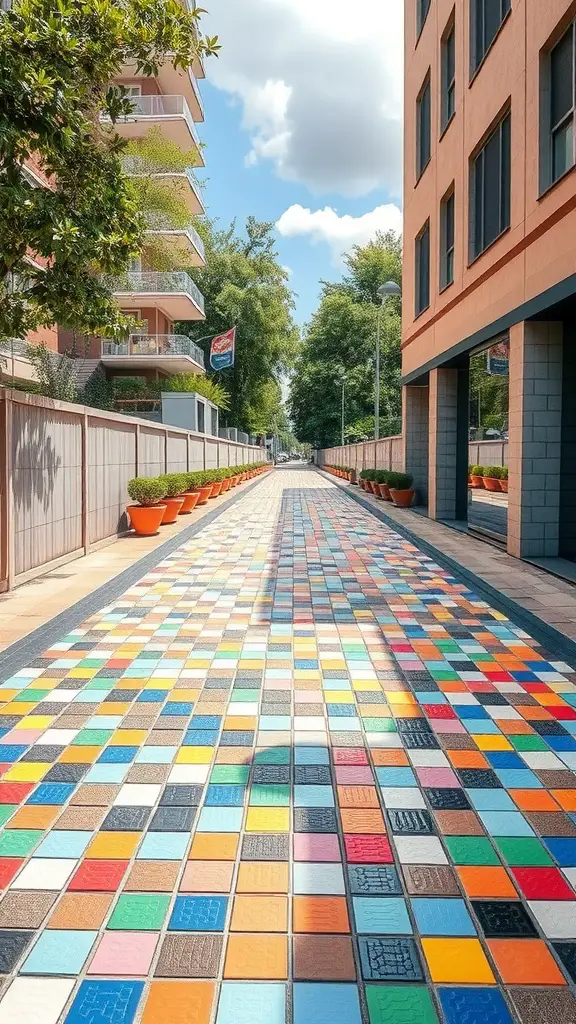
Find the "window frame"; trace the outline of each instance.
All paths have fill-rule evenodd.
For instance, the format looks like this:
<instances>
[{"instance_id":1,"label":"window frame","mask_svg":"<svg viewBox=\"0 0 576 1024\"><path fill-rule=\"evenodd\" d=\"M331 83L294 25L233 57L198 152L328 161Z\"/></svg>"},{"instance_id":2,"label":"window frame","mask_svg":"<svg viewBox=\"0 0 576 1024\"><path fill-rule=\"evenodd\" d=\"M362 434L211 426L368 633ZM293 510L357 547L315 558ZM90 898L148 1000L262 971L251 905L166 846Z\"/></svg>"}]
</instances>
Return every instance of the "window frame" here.
<instances>
[{"instance_id":1,"label":"window frame","mask_svg":"<svg viewBox=\"0 0 576 1024\"><path fill-rule=\"evenodd\" d=\"M442 198L440 204L440 242L439 265L439 289L441 294L454 283L455 273L455 182L452 182L451 186ZM448 234L448 221L447 214L450 203L451 205L452 237L452 246L447 246Z\"/></svg>"},{"instance_id":2,"label":"window frame","mask_svg":"<svg viewBox=\"0 0 576 1024\"><path fill-rule=\"evenodd\" d=\"M511 201L512 197L511 180L511 166L512 150L511 131L512 127L511 108L509 105L501 114L496 122L470 156L469 163L469 253L468 266L472 265L479 258L509 230L511 225ZM482 199L482 243L477 248L477 234L478 228L476 214L477 185L476 170L478 162L491 142L498 133L500 134L499 147L499 182L500 186L498 199L499 211L499 230L495 236L487 241L485 235L485 212L484 195ZM507 181L502 189L502 169L505 155L503 127L508 124L507 152L508 166ZM503 214L504 201L507 206L507 222ZM483 174L485 178L485 164Z\"/></svg>"},{"instance_id":3,"label":"window frame","mask_svg":"<svg viewBox=\"0 0 576 1024\"><path fill-rule=\"evenodd\" d=\"M470 81L471 83L483 65L487 56L494 45L504 26L511 14L512 8L512 0L496 0L500 3L501 11L499 25L491 40L487 42L483 39L484 49L480 55L479 51L478 14L480 10L484 13L484 24L485 22L485 5L490 0L471 0L470 5Z\"/></svg>"},{"instance_id":4,"label":"window frame","mask_svg":"<svg viewBox=\"0 0 576 1024\"><path fill-rule=\"evenodd\" d=\"M417 184L431 161L432 153L432 112L431 69L429 68L426 74L422 85L417 96L416 103L416 183ZM428 96L428 152L426 161L423 163L422 154L422 139L423 119L422 114L423 106L422 102L426 92Z\"/></svg>"},{"instance_id":5,"label":"window frame","mask_svg":"<svg viewBox=\"0 0 576 1024\"><path fill-rule=\"evenodd\" d=\"M426 23L431 5L431 0L416 0L416 42L418 42L422 31Z\"/></svg>"},{"instance_id":6,"label":"window frame","mask_svg":"<svg viewBox=\"0 0 576 1024\"><path fill-rule=\"evenodd\" d=\"M540 195L551 189L576 167L576 18L573 18L552 46L544 54L541 63L541 80L540 97L541 103L540 126ZM568 33L572 33L572 106L564 116L556 123L552 123L553 111L553 101L552 62L554 52L563 41ZM572 123L572 162L562 171L556 174L554 163L555 154L554 141L562 129Z\"/></svg>"},{"instance_id":7,"label":"window frame","mask_svg":"<svg viewBox=\"0 0 576 1024\"><path fill-rule=\"evenodd\" d=\"M456 110L456 55L455 12L454 8L441 39L441 57L440 61L441 69L440 125L440 138L444 134L455 116ZM453 51L453 72L450 81L448 77L449 72L448 61L448 44L452 39ZM452 98L452 108L450 111L450 98Z\"/></svg>"},{"instance_id":8,"label":"window frame","mask_svg":"<svg viewBox=\"0 0 576 1024\"><path fill-rule=\"evenodd\" d=\"M430 242L430 218L428 218L415 238L415 300L414 304L415 316L415 320L430 308L431 303ZM420 304L422 289L422 240L427 236L427 298L424 304Z\"/></svg>"}]
</instances>

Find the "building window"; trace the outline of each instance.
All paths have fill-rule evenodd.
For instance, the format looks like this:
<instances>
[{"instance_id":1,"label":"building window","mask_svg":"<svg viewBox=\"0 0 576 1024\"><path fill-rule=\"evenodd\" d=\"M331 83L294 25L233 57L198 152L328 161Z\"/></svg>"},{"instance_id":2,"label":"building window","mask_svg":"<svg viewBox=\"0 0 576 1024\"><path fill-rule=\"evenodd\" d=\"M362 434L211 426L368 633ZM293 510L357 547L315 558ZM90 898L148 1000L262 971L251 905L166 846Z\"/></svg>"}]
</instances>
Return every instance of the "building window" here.
<instances>
[{"instance_id":1,"label":"building window","mask_svg":"<svg viewBox=\"0 0 576 1024\"><path fill-rule=\"evenodd\" d=\"M203 402L197 401L197 420L198 418L197 428L199 433L205 433L205 406Z\"/></svg>"},{"instance_id":2,"label":"building window","mask_svg":"<svg viewBox=\"0 0 576 1024\"><path fill-rule=\"evenodd\" d=\"M431 0L416 0L417 6L417 33L420 34L427 18L430 8Z\"/></svg>"},{"instance_id":3,"label":"building window","mask_svg":"<svg viewBox=\"0 0 576 1024\"><path fill-rule=\"evenodd\" d=\"M454 249L455 221L454 190L442 200L440 212L440 290L447 287L454 282Z\"/></svg>"},{"instance_id":4,"label":"building window","mask_svg":"<svg viewBox=\"0 0 576 1024\"><path fill-rule=\"evenodd\" d=\"M416 165L417 179L421 176L429 162L431 157L431 100L430 75L429 72L427 78L422 88L417 100L417 115L416 119L417 127L417 144Z\"/></svg>"},{"instance_id":5,"label":"building window","mask_svg":"<svg viewBox=\"0 0 576 1024\"><path fill-rule=\"evenodd\" d=\"M491 134L471 162L470 187L470 259L475 259L503 233L510 225L511 174L510 170L511 118L509 111Z\"/></svg>"},{"instance_id":6,"label":"building window","mask_svg":"<svg viewBox=\"0 0 576 1024\"><path fill-rule=\"evenodd\" d=\"M511 0L471 0L471 53L472 73L474 73L480 65L496 36L504 20L511 8Z\"/></svg>"},{"instance_id":7,"label":"building window","mask_svg":"<svg viewBox=\"0 0 576 1024\"><path fill-rule=\"evenodd\" d=\"M415 313L416 317L429 307L430 303L430 223L428 221L416 239L415 252L416 276Z\"/></svg>"},{"instance_id":8,"label":"building window","mask_svg":"<svg viewBox=\"0 0 576 1024\"><path fill-rule=\"evenodd\" d=\"M576 68L576 20L570 26L566 32L549 54L550 124L549 132L550 164L550 184L554 182L575 164Z\"/></svg>"},{"instance_id":9,"label":"building window","mask_svg":"<svg viewBox=\"0 0 576 1024\"><path fill-rule=\"evenodd\" d=\"M453 21L442 40L441 69L442 73L441 88L442 92L441 99L441 131L445 130L455 113L456 84L455 73L455 27Z\"/></svg>"}]
</instances>

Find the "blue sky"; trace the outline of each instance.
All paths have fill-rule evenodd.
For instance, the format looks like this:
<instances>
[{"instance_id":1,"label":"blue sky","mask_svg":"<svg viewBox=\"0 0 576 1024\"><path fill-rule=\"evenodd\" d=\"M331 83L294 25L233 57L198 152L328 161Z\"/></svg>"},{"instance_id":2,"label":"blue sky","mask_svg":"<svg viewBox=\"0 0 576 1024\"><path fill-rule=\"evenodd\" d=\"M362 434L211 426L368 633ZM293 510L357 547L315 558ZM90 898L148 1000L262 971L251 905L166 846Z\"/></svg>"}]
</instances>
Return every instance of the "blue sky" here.
<instances>
[{"instance_id":1,"label":"blue sky","mask_svg":"<svg viewBox=\"0 0 576 1024\"><path fill-rule=\"evenodd\" d=\"M291 269L290 284L296 294L296 320L302 324L316 308L320 279L338 279L342 252L372 236L378 227L400 226L401 107L398 38L377 37L382 28L381 0L357 0L359 19L356 32L329 31L339 7L350 10L343 0L313 0L314 14L309 11L310 0L205 0L211 14L205 24L206 32L219 34L222 45L221 58L207 62L208 79L200 83L207 119L198 129L206 146L206 211L226 225L235 217L240 225L250 214L277 224L277 244L282 264ZM385 0L395 15L396 34L401 33L401 0Z\"/></svg>"}]
</instances>

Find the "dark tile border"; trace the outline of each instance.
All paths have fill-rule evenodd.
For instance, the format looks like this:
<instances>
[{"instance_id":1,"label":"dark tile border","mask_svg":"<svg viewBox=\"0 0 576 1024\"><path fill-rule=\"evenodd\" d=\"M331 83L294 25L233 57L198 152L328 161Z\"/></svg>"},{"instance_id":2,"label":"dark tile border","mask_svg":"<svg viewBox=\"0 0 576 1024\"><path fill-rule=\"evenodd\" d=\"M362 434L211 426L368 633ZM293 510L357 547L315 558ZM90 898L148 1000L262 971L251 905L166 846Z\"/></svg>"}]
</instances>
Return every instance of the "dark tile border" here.
<instances>
[{"instance_id":1,"label":"dark tile border","mask_svg":"<svg viewBox=\"0 0 576 1024\"><path fill-rule=\"evenodd\" d=\"M201 519L180 531L107 582L80 600L5 649L0 655L0 683L26 666L65 635L101 608L115 600L166 557L217 519L261 483L265 477L260 477L214 509L207 512Z\"/></svg>"},{"instance_id":2,"label":"dark tile border","mask_svg":"<svg viewBox=\"0 0 576 1024\"><path fill-rule=\"evenodd\" d=\"M434 559L440 566L465 583L483 599L530 635L552 653L557 652L559 660L563 660L576 667L576 643L560 631L523 607L511 598L503 594L482 578L456 561L429 542L421 538L407 526L401 525L364 499L359 491L338 486L344 494L357 503L388 527L412 543L430 557ZM333 481L333 477L321 471L324 476Z\"/></svg>"}]
</instances>

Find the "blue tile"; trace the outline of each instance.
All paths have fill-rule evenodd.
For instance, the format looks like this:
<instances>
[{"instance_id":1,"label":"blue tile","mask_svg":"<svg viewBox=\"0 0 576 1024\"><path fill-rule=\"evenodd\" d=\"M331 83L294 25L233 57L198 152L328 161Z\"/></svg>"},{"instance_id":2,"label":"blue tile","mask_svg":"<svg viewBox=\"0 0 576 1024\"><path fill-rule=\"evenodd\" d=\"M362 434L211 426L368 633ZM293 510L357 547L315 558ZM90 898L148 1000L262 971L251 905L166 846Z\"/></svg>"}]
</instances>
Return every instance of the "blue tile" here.
<instances>
[{"instance_id":1,"label":"blue tile","mask_svg":"<svg viewBox=\"0 0 576 1024\"><path fill-rule=\"evenodd\" d=\"M361 1014L357 986L353 984L339 983L295 983L293 987L294 1024L361 1024L362 1019Z\"/></svg>"},{"instance_id":2,"label":"blue tile","mask_svg":"<svg viewBox=\"0 0 576 1024\"><path fill-rule=\"evenodd\" d=\"M404 899L393 897L353 897L353 903L357 932L361 934L406 935L412 934L412 928Z\"/></svg>"},{"instance_id":3,"label":"blue tile","mask_svg":"<svg viewBox=\"0 0 576 1024\"><path fill-rule=\"evenodd\" d=\"M28 747L27 745L6 744L0 744L0 763L12 763L16 761L27 751Z\"/></svg>"},{"instance_id":4,"label":"blue tile","mask_svg":"<svg viewBox=\"0 0 576 1024\"><path fill-rule=\"evenodd\" d=\"M168 931L184 931L221 932L224 928L227 910L228 898L221 896L177 896L168 927Z\"/></svg>"},{"instance_id":5,"label":"blue tile","mask_svg":"<svg viewBox=\"0 0 576 1024\"><path fill-rule=\"evenodd\" d=\"M418 930L422 935L433 936L476 936L476 930L463 899L432 898L416 898L411 901Z\"/></svg>"},{"instance_id":6,"label":"blue tile","mask_svg":"<svg viewBox=\"0 0 576 1024\"><path fill-rule=\"evenodd\" d=\"M377 779L379 784L384 787L417 787L417 781L415 776L413 770L407 767L376 767L376 773Z\"/></svg>"},{"instance_id":7,"label":"blue tile","mask_svg":"<svg viewBox=\"0 0 576 1024\"><path fill-rule=\"evenodd\" d=\"M295 765L329 765L329 756L328 749L324 747L312 746L296 745L294 752Z\"/></svg>"},{"instance_id":8,"label":"blue tile","mask_svg":"<svg viewBox=\"0 0 576 1024\"><path fill-rule=\"evenodd\" d=\"M543 838L543 842L550 852L557 861L561 867L572 867L576 866L576 838Z\"/></svg>"},{"instance_id":9,"label":"blue tile","mask_svg":"<svg viewBox=\"0 0 576 1024\"><path fill-rule=\"evenodd\" d=\"M535 834L527 821L520 812L480 811L479 816L487 831L491 835L505 837L533 837Z\"/></svg>"},{"instance_id":10,"label":"blue tile","mask_svg":"<svg viewBox=\"0 0 576 1024\"><path fill-rule=\"evenodd\" d=\"M34 857L61 858L81 858L93 837L93 833L86 831L79 831L53 830L47 834L34 853Z\"/></svg>"},{"instance_id":11,"label":"blue tile","mask_svg":"<svg viewBox=\"0 0 576 1024\"><path fill-rule=\"evenodd\" d=\"M201 812L198 820L197 829L198 832L222 832L239 833L241 829L243 814L243 808L239 807L204 807Z\"/></svg>"},{"instance_id":12,"label":"blue tile","mask_svg":"<svg viewBox=\"0 0 576 1024\"><path fill-rule=\"evenodd\" d=\"M246 791L246 787L239 785L220 785L214 784L208 786L206 794L205 807L239 807L243 806Z\"/></svg>"},{"instance_id":13,"label":"blue tile","mask_svg":"<svg viewBox=\"0 0 576 1024\"><path fill-rule=\"evenodd\" d=\"M26 802L27 804L40 805L62 805L68 800L76 787L74 785L62 783L41 783L31 795Z\"/></svg>"},{"instance_id":14,"label":"blue tile","mask_svg":"<svg viewBox=\"0 0 576 1024\"><path fill-rule=\"evenodd\" d=\"M117 784L124 781L130 769L129 765L119 764L97 764L92 766L83 780L83 782L104 784L108 783L113 784Z\"/></svg>"},{"instance_id":15,"label":"blue tile","mask_svg":"<svg viewBox=\"0 0 576 1024\"><path fill-rule=\"evenodd\" d=\"M466 722L466 727L471 734L476 735L491 735L500 734L501 731L495 721L487 718L486 720L482 720L468 719Z\"/></svg>"},{"instance_id":16,"label":"blue tile","mask_svg":"<svg viewBox=\"0 0 576 1024\"><path fill-rule=\"evenodd\" d=\"M286 1024L286 985L277 983L247 984L232 982L224 982L221 987L216 1024Z\"/></svg>"},{"instance_id":17,"label":"blue tile","mask_svg":"<svg viewBox=\"0 0 576 1024\"><path fill-rule=\"evenodd\" d=\"M508 810L512 811L516 810L516 806L509 795L502 789L494 789L470 788L465 790L467 796L476 811L504 811Z\"/></svg>"},{"instance_id":18,"label":"blue tile","mask_svg":"<svg viewBox=\"0 0 576 1024\"><path fill-rule=\"evenodd\" d=\"M145 835L137 854L137 859L162 860L180 860L184 857L190 838L190 833L150 832Z\"/></svg>"},{"instance_id":19,"label":"blue tile","mask_svg":"<svg viewBox=\"0 0 576 1024\"><path fill-rule=\"evenodd\" d=\"M512 751L497 751L493 752L485 752L485 756L493 768L498 769L509 769L526 770L526 765L518 754Z\"/></svg>"},{"instance_id":20,"label":"blue tile","mask_svg":"<svg viewBox=\"0 0 576 1024\"><path fill-rule=\"evenodd\" d=\"M135 759L135 764L170 764L176 755L179 747L159 746L151 746L142 747Z\"/></svg>"},{"instance_id":21,"label":"blue tile","mask_svg":"<svg viewBox=\"0 0 576 1024\"><path fill-rule=\"evenodd\" d=\"M197 715L194 714L190 722L190 728L204 730L219 730L222 720L221 716Z\"/></svg>"},{"instance_id":22,"label":"blue tile","mask_svg":"<svg viewBox=\"0 0 576 1024\"><path fill-rule=\"evenodd\" d=\"M92 980L82 982L72 1005L65 1018L65 1024L132 1024L144 989L144 981L135 981Z\"/></svg>"},{"instance_id":23,"label":"blue tile","mask_svg":"<svg viewBox=\"0 0 576 1024\"><path fill-rule=\"evenodd\" d=\"M576 739L572 736L552 736L550 735L545 737L547 743L553 751L558 752L576 751ZM562 694L563 699L567 698L568 694Z\"/></svg>"},{"instance_id":24,"label":"blue tile","mask_svg":"<svg viewBox=\"0 0 576 1024\"><path fill-rule=\"evenodd\" d=\"M164 701L166 699L168 691L162 690L144 690L137 696L137 702L159 703Z\"/></svg>"},{"instance_id":25,"label":"blue tile","mask_svg":"<svg viewBox=\"0 0 576 1024\"><path fill-rule=\"evenodd\" d=\"M543 788L543 785L535 773L524 767L524 770L508 769L496 769L496 773L505 788L510 789L530 789Z\"/></svg>"},{"instance_id":26,"label":"blue tile","mask_svg":"<svg viewBox=\"0 0 576 1024\"><path fill-rule=\"evenodd\" d=\"M139 749L137 746L128 746L116 745L105 748L98 757L97 764L127 764L133 761Z\"/></svg>"},{"instance_id":27,"label":"blue tile","mask_svg":"<svg viewBox=\"0 0 576 1024\"><path fill-rule=\"evenodd\" d=\"M483 987L481 988L439 988L440 1001L447 1024L503 1024L513 1024L513 1020L500 990L494 987Z\"/></svg>"},{"instance_id":28,"label":"blue tile","mask_svg":"<svg viewBox=\"0 0 576 1024\"><path fill-rule=\"evenodd\" d=\"M193 746L216 745L219 734L219 730L197 729L193 729L186 732L183 742L183 746Z\"/></svg>"},{"instance_id":29,"label":"blue tile","mask_svg":"<svg viewBox=\"0 0 576 1024\"><path fill-rule=\"evenodd\" d=\"M259 729L267 731L277 731L290 730L291 726L291 715L261 715L259 719Z\"/></svg>"},{"instance_id":30,"label":"blue tile","mask_svg":"<svg viewBox=\"0 0 576 1024\"><path fill-rule=\"evenodd\" d=\"M294 807L334 807L334 793L332 787L327 785L294 785Z\"/></svg>"},{"instance_id":31,"label":"blue tile","mask_svg":"<svg viewBox=\"0 0 576 1024\"><path fill-rule=\"evenodd\" d=\"M193 704L188 702L178 702L174 701L172 702L168 702L162 710L160 717L169 716L186 716L192 714Z\"/></svg>"},{"instance_id":32,"label":"blue tile","mask_svg":"<svg viewBox=\"0 0 576 1024\"><path fill-rule=\"evenodd\" d=\"M20 969L20 974L49 975L76 975L81 971L86 960L98 935L98 931L74 931L46 929L41 935Z\"/></svg>"},{"instance_id":33,"label":"blue tile","mask_svg":"<svg viewBox=\"0 0 576 1024\"><path fill-rule=\"evenodd\" d=\"M463 720L489 720L490 717L483 706L479 705L460 705L458 708L458 715Z\"/></svg>"}]
</instances>

